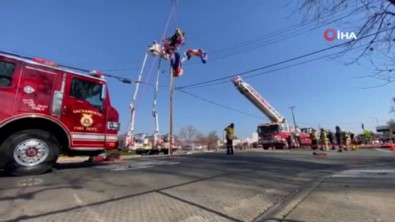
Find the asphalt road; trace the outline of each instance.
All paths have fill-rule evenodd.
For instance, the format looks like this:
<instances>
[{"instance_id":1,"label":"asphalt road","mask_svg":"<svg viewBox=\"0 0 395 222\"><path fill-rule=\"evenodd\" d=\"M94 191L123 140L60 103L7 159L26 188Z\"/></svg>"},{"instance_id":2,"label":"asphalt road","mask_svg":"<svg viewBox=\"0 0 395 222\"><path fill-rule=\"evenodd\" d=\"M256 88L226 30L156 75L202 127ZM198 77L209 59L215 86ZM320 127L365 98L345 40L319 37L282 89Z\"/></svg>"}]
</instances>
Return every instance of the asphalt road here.
<instances>
[{"instance_id":1,"label":"asphalt road","mask_svg":"<svg viewBox=\"0 0 395 222\"><path fill-rule=\"evenodd\" d=\"M100 164L72 163L59 165L52 173L31 177L0 177L0 221L163 221L181 221L185 222L204 221L278 221L285 218L289 221L323 221L323 218L338 218L335 207L331 207L332 217L328 217L328 205L347 206L345 215L354 209L356 218L363 215L357 212L362 211L366 213L366 209L360 207L353 209L355 203L351 201L339 205L339 201L346 196L357 202L369 201L366 197L361 199L358 189L366 192L369 188L369 184L375 188L375 193L368 194L373 205L368 216L382 221L391 216L392 209L374 203L395 200L393 194L386 194L395 186L395 152L373 149L352 151L341 153L330 151L326 155L314 156L311 151L298 150L282 151L268 151L258 150L238 152L232 156L221 153L207 153L167 157L136 158L119 162ZM350 169L374 169L367 177L358 178L361 172L345 171ZM343 221L359 221L342 215ZM344 193L350 186L354 188L352 193Z\"/></svg>"}]
</instances>

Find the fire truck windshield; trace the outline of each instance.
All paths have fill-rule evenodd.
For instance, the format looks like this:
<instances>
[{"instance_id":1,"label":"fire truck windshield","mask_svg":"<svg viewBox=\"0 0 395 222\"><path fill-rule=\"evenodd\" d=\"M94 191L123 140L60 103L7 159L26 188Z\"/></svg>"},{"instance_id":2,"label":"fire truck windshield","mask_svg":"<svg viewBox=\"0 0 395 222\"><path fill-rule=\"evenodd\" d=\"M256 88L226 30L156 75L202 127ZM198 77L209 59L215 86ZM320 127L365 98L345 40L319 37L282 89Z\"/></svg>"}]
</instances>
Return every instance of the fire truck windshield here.
<instances>
[{"instance_id":1,"label":"fire truck windshield","mask_svg":"<svg viewBox=\"0 0 395 222\"><path fill-rule=\"evenodd\" d=\"M70 92L70 96L75 97L73 98L84 100L93 106L100 110L102 109L103 105L103 99L102 93L106 93L101 89L103 89L103 85L99 83L89 81L81 79L75 78L72 81L72 83Z\"/></svg>"},{"instance_id":2,"label":"fire truck windshield","mask_svg":"<svg viewBox=\"0 0 395 222\"><path fill-rule=\"evenodd\" d=\"M269 125L259 126L258 129L258 133L265 133L263 134L270 133L279 132L283 130L283 127L281 125L275 124L273 125Z\"/></svg>"}]
</instances>

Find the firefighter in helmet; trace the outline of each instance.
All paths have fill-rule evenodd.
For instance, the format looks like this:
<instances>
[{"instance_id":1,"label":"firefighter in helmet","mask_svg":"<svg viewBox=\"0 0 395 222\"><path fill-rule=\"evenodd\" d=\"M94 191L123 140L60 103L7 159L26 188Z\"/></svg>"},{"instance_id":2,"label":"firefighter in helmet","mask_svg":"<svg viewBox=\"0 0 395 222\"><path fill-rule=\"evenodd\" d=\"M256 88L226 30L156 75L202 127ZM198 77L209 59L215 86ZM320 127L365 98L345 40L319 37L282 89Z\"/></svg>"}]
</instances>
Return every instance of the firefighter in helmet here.
<instances>
[{"instance_id":1,"label":"firefighter in helmet","mask_svg":"<svg viewBox=\"0 0 395 222\"><path fill-rule=\"evenodd\" d=\"M312 149L314 150L318 148L318 138L317 131L314 129L313 128L310 134L310 137L312 141Z\"/></svg>"},{"instance_id":2,"label":"firefighter in helmet","mask_svg":"<svg viewBox=\"0 0 395 222\"><path fill-rule=\"evenodd\" d=\"M322 150L328 150L329 148L329 144L328 146L329 142L328 135L327 131L323 128L321 128L320 133L321 151Z\"/></svg>"},{"instance_id":3,"label":"firefighter in helmet","mask_svg":"<svg viewBox=\"0 0 395 222\"><path fill-rule=\"evenodd\" d=\"M342 136L343 140L344 150L348 150L349 148L350 142L349 133L344 130L342 132Z\"/></svg>"}]
</instances>

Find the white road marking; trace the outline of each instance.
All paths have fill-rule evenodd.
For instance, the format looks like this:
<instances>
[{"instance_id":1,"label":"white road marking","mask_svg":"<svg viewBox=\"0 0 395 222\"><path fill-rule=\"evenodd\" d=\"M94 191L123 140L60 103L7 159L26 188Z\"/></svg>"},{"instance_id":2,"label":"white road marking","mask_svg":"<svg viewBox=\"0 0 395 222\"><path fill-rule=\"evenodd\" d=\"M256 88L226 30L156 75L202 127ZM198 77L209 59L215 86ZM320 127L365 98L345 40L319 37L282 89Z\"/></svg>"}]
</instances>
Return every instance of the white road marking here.
<instances>
[{"instance_id":1,"label":"white road marking","mask_svg":"<svg viewBox=\"0 0 395 222\"><path fill-rule=\"evenodd\" d=\"M82 200L75 194L73 194L73 196L78 204L81 205L83 204Z\"/></svg>"},{"instance_id":2,"label":"white road marking","mask_svg":"<svg viewBox=\"0 0 395 222\"><path fill-rule=\"evenodd\" d=\"M88 213L93 217L94 221L100 222L104 222L106 221L102 219L98 213L93 210L93 209L88 206L86 206L86 204L75 194L73 194L73 198L74 197L77 204L87 210Z\"/></svg>"},{"instance_id":3,"label":"white road marking","mask_svg":"<svg viewBox=\"0 0 395 222\"><path fill-rule=\"evenodd\" d=\"M179 162L162 160L158 160L160 161L151 161L137 162L133 162L129 164L125 164L119 165L121 164L113 165L97 166L96 168L113 171L124 171L141 169L150 168L161 165L175 165L181 163Z\"/></svg>"},{"instance_id":4,"label":"white road marking","mask_svg":"<svg viewBox=\"0 0 395 222\"><path fill-rule=\"evenodd\" d=\"M37 186L41 184L43 184L44 180L39 178L25 178L27 179L22 179L16 183L20 187L33 186Z\"/></svg>"},{"instance_id":5,"label":"white road marking","mask_svg":"<svg viewBox=\"0 0 395 222\"><path fill-rule=\"evenodd\" d=\"M389 150L388 149L376 148L375 148L375 150L383 152L394 152Z\"/></svg>"},{"instance_id":6,"label":"white road marking","mask_svg":"<svg viewBox=\"0 0 395 222\"><path fill-rule=\"evenodd\" d=\"M395 178L395 169L354 169L352 170L346 170L336 174L332 175L332 177L341 178L383 178L381 179L390 178Z\"/></svg>"}]
</instances>

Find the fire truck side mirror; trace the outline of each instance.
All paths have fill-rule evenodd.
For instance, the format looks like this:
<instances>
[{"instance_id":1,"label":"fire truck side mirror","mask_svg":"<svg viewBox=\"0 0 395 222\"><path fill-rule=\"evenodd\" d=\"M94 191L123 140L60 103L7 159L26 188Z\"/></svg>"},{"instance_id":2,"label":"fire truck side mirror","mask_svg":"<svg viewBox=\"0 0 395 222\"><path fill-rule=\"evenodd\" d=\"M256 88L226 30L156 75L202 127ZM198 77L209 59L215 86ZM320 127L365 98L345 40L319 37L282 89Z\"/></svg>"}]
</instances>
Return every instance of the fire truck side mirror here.
<instances>
[{"instance_id":1,"label":"fire truck side mirror","mask_svg":"<svg viewBox=\"0 0 395 222\"><path fill-rule=\"evenodd\" d=\"M101 100L105 101L103 100L105 100L107 91L106 90L106 85L104 84L102 85Z\"/></svg>"},{"instance_id":2,"label":"fire truck side mirror","mask_svg":"<svg viewBox=\"0 0 395 222\"><path fill-rule=\"evenodd\" d=\"M127 84L131 84L133 82L129 79L122 79L122 82Z\"/></svg>"}]
</instances>

